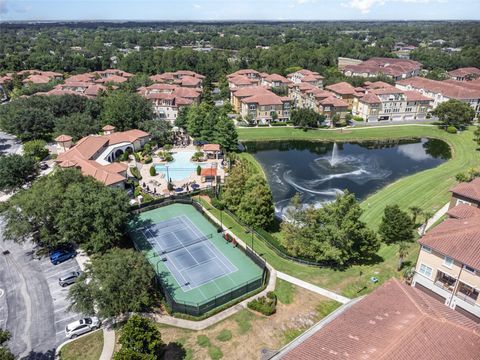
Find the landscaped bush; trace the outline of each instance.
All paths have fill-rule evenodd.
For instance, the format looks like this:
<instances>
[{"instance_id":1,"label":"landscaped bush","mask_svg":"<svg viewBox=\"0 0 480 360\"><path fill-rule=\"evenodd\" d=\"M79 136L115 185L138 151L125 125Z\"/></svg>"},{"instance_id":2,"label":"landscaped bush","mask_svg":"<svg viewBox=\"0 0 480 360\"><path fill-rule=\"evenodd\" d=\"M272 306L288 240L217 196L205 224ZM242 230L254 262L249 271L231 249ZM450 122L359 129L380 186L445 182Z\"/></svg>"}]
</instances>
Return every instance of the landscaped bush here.
<instances>
[{"instance_id":1,"label":"landscaped bush","mask_svg":"<svg viewBox=\"0 0 480 360\"><path fill-rule=\"evenodd\" d=\"M151 156L148 156L144 159L144 163L147 164L152 163L152 161L153 161Z\"/></svg>"},{"instance_id":2,"label":"landscaped bush","mask_svg":"<svg viewBox=\"0 0 480 360\"><path fill-rule=\"evenodd\" d=\"M352 117L351 119L358 122L364 122L363 118L359 116L352 116Z\"/></svg>"},{"instance_id":3,"label":"landscaped bush","mask_svg":"<svg viewBox=\"0 0 480 360\"><path fill-rule=\"evenodd\" d=\"M124 152L123 154L118 157L118 161L128 161L129 159L129 154L128 152Z\"/></svg>"},{"instance_id":4,"label":"landscaped bush","mask_svg":"<svg viewBox=\"0 0 480 360\"><path fill-rule=\"evenodd\" d=\"M141 161L140 154L137 152L136 152L133 154L136 161L139 162Z\"/></svg>"},{"instance_id":5,"label":"landscaped bush","mask_svg":"<svg viewBox=\"0 0 480 360\"><path fill-rule=\"evenodd\" d=\"M281 122L277 122L270 124L274 127L278 127L287 126L287 123Z\"/></svg>"},{"instance_id":6,"label":"landscaped bush","mask_svg":"<svg viewBox=\"0 0 480 360\"><path fill-rule=\"evenodd\" d=\"M154 165L152 165L149 170L150 174L150 176L155 176L156 174L156 170Z\"/></svg>"},{"instance_id":7,"label":"landscaped bush","mask_svg":"<svg viewBox=\"0 0 480 360\"><path fill-rule=\"evenodd\" d=\"M204 156L203 152L199 151L198 151L194 153L191 159L193 161L200 161Z\"/></svg>"},{"instance_id":8,"label":"landscaped bush","mask_svg":"<svg viewBox=\"0 0 480 360\"><path fill-rule=\"evenodd\" d=\"M200 176L202 168L200 165L198 165L196 171L197 175Z\"/></svg>"},{"instance_id":9,"label":"landscaped bush","mask_svg":"<svg viewBox=\"0 0 480 360\"><path fill-rule=\"evenodd\" d=\"M259 124L256 126L261 127L269 127L269 124Z\"/></svg>"},{"instance_id":10,"label":"landscaped bush","mask_svg":"<svg viewBox=\"0 0 480 360\"><path fill-rule=\"evenodd\" d=\"M448 126L446 130L447 130L448 133L452 134L456 134L457 132L457 128L454 126Z\"/></svg>"},{"instance_id":11,"label":"landscaped bush","mask_svg":"<svg viewBox=\"0 0 480 360\"><path fill-rule=\"evenodd\" d=\"M276 311L277 298L275 292L268 292L266 296L253 300L247 304L248 308L253 310L259 312L264 315L269 316L275 313Z\"/></svg>"},{"instance_id":12,"label":"landscaped bush","mask_svg":"<svg viewBox=\"0 0 480 360\"><path fill-rule=\"evenodd\" d=\"M139 170L135 167L132 167L130 170L133 176L139 180L143 179L142 178L142 177Z\"/></svg>"},{"instance_id":13,"label":"landscaped bush","mask_svg":"<svg viewBox=\"0 0 480 360\"><path fill-rule=\"evenodd\" d=\"M226 329L224 329L217 335L216 339L222 342L225 342L231 340L232 336L232 332L230 330Z\"/></svg>"},{"instance_id":14,"label":"landscaped bush","mask_svg":"<svg viewBox=\"0 0 480 360\"><path fill-rule=\"evenodd\" d=\"M209 339L206 335L198 335L197 338L197 344L202 347L208 347L212 344L211 343Z\"/></svg>"},{"instance_id":15,"label":"landscaped bush","mask_svg":"<svg viewBox=\"0 0 480 360\"><path fill-rule=\"evenodd\" d=\"M218 209L221 210L225 209L224 208L224 205L222 201L216 198L212 198L211 201L212 206L213 206Z\"/></svg>"}]
</instances>

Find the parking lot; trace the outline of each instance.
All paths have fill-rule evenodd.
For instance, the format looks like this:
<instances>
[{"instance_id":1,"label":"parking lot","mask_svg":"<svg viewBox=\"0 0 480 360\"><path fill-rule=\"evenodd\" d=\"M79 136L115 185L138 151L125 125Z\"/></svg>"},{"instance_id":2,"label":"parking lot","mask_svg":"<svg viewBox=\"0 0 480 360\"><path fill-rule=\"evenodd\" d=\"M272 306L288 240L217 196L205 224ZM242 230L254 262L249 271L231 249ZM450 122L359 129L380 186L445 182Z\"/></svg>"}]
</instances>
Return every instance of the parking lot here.
<instances>
[{"instance_id":1,"label":"parking lot","mask_svg":"<svg viewBox=\"0 0 480 360\"><path fill-rule=\"evenodd\" d=\"M13 353L20 358L33 359L53 359L56 347L66 340L64 333L65 325L80 318L80 315L68 311L68 302L66 298L68 287L62 288L58 283L58 278L66 272L81 270L75 258L68 260L58 265L52 265L47 257L40 259L34 257L34 246L30 243L19 244L9 241L4 241L2 237L2 224L0 218L0 327L6 328L11 332L12 336L9 346ZM10 253L5 255L1 253L6 250Z\"/></svg>"}]
</instances>

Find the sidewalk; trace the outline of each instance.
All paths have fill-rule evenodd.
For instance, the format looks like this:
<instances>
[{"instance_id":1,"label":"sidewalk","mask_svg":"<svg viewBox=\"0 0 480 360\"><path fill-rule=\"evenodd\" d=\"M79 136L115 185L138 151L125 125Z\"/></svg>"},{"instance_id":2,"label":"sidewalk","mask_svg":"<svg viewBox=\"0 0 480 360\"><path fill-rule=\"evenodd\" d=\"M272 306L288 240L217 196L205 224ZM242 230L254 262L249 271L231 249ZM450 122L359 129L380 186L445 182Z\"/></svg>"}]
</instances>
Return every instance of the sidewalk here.
<instances>
[{"instance_id":1,"label":"sidewalk","mask_svg":"<svg viewBox=\"0 0 480 360\"><path fill-rule=\"evenodd\" d=\"M351 301L351 299L345 297L335 293L331 291L317 286L302 280L281 272L277 271L277 276L278 278L286 281L298 286L326 297L341 303L345 304Z\"/></svg>"},{"instance_id":2,"label":"sidewalk","mask_svg":"<svg viewBox=\"0 0 480 360\"><path fill-rule=\"evenodd\" d=\"M426 226L422 226L418 229L418 233L421 235L428 230L444 215L445 215L449 208L450 202L446 204L433 215L433 217L428 220Z\"/></svg>"}]
</instances>

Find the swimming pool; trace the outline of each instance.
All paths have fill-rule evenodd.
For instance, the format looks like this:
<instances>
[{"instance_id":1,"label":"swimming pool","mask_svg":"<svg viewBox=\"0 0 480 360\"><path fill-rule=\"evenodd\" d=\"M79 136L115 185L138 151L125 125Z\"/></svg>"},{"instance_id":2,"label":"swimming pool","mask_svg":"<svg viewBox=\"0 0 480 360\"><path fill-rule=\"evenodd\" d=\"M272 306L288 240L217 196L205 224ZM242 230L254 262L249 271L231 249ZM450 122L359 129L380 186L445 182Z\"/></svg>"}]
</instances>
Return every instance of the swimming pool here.
<instances>
[{"instance_id":1,"label":"swimming pool","mask_svg":"<svg viewBox=\"0 0 480 360\"><path fill-rule=\"evenodd\" d=\"M191 151L186 151L184 152L173 153L174 160L168 164L168 171L166 165L155 165L156 173L163 173L167 180L167 176L173 181L180 181L189 177L192 173L196 173L197 166L205 167L205 163L195 163L190 160L194 153L195 152Z\"/></svg>"}]
</instances>

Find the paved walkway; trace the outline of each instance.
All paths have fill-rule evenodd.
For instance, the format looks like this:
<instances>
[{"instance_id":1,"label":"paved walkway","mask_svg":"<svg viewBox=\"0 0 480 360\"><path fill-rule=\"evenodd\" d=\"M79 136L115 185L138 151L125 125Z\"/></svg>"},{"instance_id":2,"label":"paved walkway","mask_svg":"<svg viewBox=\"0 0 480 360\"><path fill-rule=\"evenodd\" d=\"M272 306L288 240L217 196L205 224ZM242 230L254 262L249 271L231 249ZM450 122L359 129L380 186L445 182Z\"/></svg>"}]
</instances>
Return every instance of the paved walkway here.
<instances>
[{"instance_id":1,"label":"paved walkway","mask_svg":"<svg viewBox=\"0 0 480 360\"><path fill-rule=\"evenodd\" d=\"M303 288L329 298L333 300L337 301L343 304L345 304L351 301L351 299L345 297L323 288L317 286L302 280L281 272L277 271L277 276L278 278L286 281Z\"/></svg>"},{"instance_id":2,"label":"paved walkway","mask_svg":"<svg viewBox=\"0 0 480 360\"><path fill-rule=\"evenodd\" d=\"M115 344L116 340L115 339L115 333L113 329L110 325L108 325L103 328L103 347L101 355L99 359L100 360L109 360L113 358Z\"/></svg>"},{"instance_id":3,"label":"paved walkway","mask_svg":"<svg viewBox=\"0 0 480 360\"><path fill-rule=\"evenodd\" d=\"M428 220L426 225L424 228L423 224L418 230L418 234L422 235L429 229L444 215L445 215L449 208L450 202L446 204L433 215L433 217Z\"/></svg>"}]
</instances>

